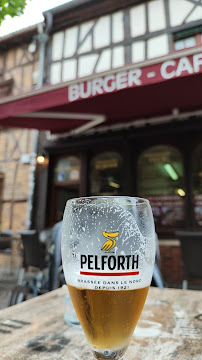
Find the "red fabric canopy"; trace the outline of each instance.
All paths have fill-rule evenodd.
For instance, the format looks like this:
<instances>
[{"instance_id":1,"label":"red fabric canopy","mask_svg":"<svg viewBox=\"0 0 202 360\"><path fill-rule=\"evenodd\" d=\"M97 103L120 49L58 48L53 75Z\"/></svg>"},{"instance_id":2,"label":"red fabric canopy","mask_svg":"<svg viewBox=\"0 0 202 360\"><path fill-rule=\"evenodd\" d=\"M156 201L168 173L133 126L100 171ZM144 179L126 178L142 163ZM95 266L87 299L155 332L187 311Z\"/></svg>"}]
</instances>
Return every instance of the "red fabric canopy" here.
<instances>
[{"instance_id":1,"label":"red fabric canopy","mask_svg":"<svg viewBox=\"0 0 202 360\"><path fill-rule=\"evenodd\" d=\"M172 114L173 109L178 108L180 112L191 112L202 108L201 90L202 78L202 54L198 54L198 64L194 66L193 59L182 60L178 59L145 67L141 70L141 74L135 74L133 84L130 79L129 70L118 73L118 75L108 74L104 77L96 78L89 78L85 82L66 86L63 84L56 86L42 88L24 96L2 100L0 102L0 126L5 127L33 128L41 130L49 130L52 132L68 132L69 130L77 128L86 123L89 114L105 115L106 119L104 126L133 121L137 119L145 119ZM68 117L61 118L58 114L66 114L77 113L86 115L86 120ZM79 91L77 98L72 100L70 90L73 95L75 89L79 89L83 85L83 99ZM88 85L91 86L94 80L94 88L88 93ZM51 117L46 114L51 112ZM89 117L89 122L93 119Z\"/></svg>"}]
</instances>

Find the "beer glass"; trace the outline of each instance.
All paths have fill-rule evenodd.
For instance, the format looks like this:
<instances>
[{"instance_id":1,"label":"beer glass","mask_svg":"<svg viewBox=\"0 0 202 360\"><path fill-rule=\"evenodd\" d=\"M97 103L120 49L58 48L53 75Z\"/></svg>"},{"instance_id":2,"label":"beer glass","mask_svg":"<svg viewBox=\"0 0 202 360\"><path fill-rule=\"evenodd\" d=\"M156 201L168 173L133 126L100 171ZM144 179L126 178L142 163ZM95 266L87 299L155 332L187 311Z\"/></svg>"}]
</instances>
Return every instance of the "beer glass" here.
<instances>
[{"instance_id":1,"label":"beer glass","mask_svg":"<svg viewBox=\"0 0 202 360\"><path fill-rule=\"evenodd\" d=\"M99 196L93 197L72 199L67 202L64 214L62 236L62 258L65 277L71 299L77 315L93 354L96 359L120 359L127 348L143 308L151 281L155 256L155 233L153 217L149 201L141 198L116 196Z\"/></svg>"}]
</instances>

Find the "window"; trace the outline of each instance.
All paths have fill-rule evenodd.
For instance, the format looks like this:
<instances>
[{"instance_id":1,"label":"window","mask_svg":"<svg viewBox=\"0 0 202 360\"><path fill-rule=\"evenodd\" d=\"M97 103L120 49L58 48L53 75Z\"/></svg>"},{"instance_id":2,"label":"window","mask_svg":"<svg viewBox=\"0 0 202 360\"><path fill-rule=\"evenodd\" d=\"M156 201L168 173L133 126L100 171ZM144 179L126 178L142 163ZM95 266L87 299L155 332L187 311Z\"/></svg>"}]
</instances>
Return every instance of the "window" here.
<instances>
[{"instance_id":1,"label":"window","mask_svg":"<svg viewBox=\"0 0 202 360\"><path fill-rule=\"evenodd\" d=\"M198 46L202 44L202 35L201 37L202 30L202 26L192 28L183 30L183 31L178 32L173 35L174 43L174 50L177 51L189 48L196 46Z\"/></svg>"},{"instance_id":2,"label":"window","mask_svg":"<svg viewBox=\"0 0 202 360\"><path fill-rule=\"evenodd\" d=\"M77 157L73 156L68 156L70 157L66 157L59 160L58 161L54 169L54 182L55 184L60 183L72 183L80 181L80 161Z\"/></svg>"},{"instance_id":3,"label":"window","mask_svg":"<svg viewBox=\"0 0 202 360\"><path fill-rule=\"evenodd\" d=\"M192 37L188 37L183 39L176 40L174 44L175 48L175 50L181 50L187 48L193 47L196 46L196 40L194 36L190 36Z\"/></svg>"},{"instance_id":4,"label":"window","mask_svg":"<svg viewBox=\"0 0 202 360\"><path fill-rule=\"evenodd\" d=\"M183 177L183 166L180 152L175 148L171 146L165 146L155 146L150 148L141 154L138 160L137 171L137 177L138 195L149 199L151 203L156 224L160 227L170 226L175 227L183 226L184 220L184 199L185 193Z\"/></svg>"},{"instance_id":5,"label":"window","mask_svg":"<svg viewBox=\"0 0 202 360\"><path fill-rule=\"evenodd\" d=\"M119 153L115 152L103 152L93 158L91 162L90 179L90 191L91 195L116 195L121 194L122 171L122 163L123 165L122 157Z\"/></svg>"}]
</instances>

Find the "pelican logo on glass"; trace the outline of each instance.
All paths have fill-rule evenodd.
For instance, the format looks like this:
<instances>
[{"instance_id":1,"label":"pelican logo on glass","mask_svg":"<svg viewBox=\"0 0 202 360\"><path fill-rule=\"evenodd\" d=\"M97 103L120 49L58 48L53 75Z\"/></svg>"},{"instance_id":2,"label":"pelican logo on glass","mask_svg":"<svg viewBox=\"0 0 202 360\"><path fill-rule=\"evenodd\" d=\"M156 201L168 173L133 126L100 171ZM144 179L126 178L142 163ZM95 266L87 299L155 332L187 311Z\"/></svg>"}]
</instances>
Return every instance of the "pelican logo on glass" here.
<instances>
[{"instance_id":1,"label":"pelican logo on glass","mask_svg":"<svg viewBox=\"0 0 202 360\"><path fill-rule=\"evenodd\" d=\"M119 232L107 232L103 231L102 233L104 237L108 239L108 240L105 241L101 249L102 250L106 252L106 253L111 252L111 250L115 247L116 243L116 240L113 238L116 238L119 234Z\"/></svg>"},{"instance_id":2,"label":"pelican logo on glass","mask_svg":"<svg viewBox=\"0 0 202 360\"><path fill-rule=\"evenodd\" d=\"M101 276L122 276L139 275L139 255L110 255L115 252L112 251L115 247L118 240L117 238L119 234L119 231L111 232L103 231L102 234L106 239L106 240L102 246L101 250L105 252L108 255L86 255L84 254L80 255L80 275Z\"/></svg>"}]
</instances>

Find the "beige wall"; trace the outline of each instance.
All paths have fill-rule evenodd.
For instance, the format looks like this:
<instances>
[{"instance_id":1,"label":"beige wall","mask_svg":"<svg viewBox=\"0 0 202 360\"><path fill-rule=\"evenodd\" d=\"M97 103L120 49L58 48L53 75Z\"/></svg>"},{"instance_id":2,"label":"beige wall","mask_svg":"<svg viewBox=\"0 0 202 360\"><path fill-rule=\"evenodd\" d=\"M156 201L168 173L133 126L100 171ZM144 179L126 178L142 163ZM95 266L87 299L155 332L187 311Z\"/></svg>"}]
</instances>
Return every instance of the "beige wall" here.
<instances>
[{"instance_id":1,"label":"beige wall","mask_svg":"<svg viewBox=\"0 0 202 360\"><path fill-rule=\"evenodd\" d=\"M0 230L10 229L15 230L26 229L26 224L28 209L28 198L30 186L30 175L31 167L30 163L23 163L23 155L25 154L30 155L30 162L32 158L33 148L34 130L19 129L0 130L0 172L3 177L3 187L1 205Z\"/></svg>"},{"instance_id":2,"label":"beige wall","mask_svg":"<svg viewBox=\"0 0 202 360\"><path fill-rule=\"evenodd\" d=\"M31 166L28 159L28 163L23 163L22 156L25 154L32 155L33 151L33 147L34 131L25 129L0 129L0 174L3 179L3 186L1 180L0 207L0 230L12 229L15 230L25 229L28 213L28 198L30 190L30 176ZM30 52L29 43L23 45L23 37L22 44L5 51L0 51L0 95L5 96L16 95L30 91L36 87L38 75L38 46L33 54ZM8 92L6 89L7 81L13 79L12 86ZM32 156L29 158L31 163Z\"/></svg>"},{"instance_id":3,"label":"beige wall","mask_svg":"<svg viewBox=\"0 0 202 360\"><path fill-rule=\"evenodd\" d=\"M35 53L30 53L29 48L29 44L24 44L21 46L15 47L4 52L0 51L0 70L3 70L3 74L0 78L0 87L2 82L8 80L13 79L13 84L9 95L15 95L32 90L36 86L38 75L38 48Z\"/></svg>"}]
</instances>

